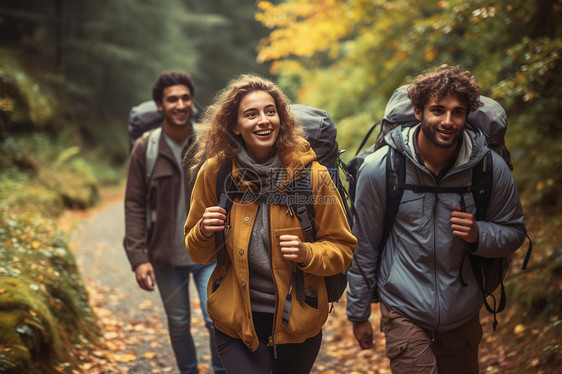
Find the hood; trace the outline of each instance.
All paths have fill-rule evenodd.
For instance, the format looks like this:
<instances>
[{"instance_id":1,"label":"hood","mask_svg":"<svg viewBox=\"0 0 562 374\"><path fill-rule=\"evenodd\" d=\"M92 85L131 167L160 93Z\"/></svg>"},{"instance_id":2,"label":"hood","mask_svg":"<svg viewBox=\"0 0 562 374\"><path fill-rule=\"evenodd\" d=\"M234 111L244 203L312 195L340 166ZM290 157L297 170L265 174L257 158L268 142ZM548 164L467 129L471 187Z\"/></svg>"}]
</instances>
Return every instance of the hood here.
<instances>
[{"instance_id":1,"label":"hood","mask_svg":"<svg viewBox=\"0 0 562 374\"><path fill-rule=\"evenodd\" d=\"M289 154L286 160L287 162L285 166L287 170L288 174L288 179L292 179L296 175L300 175L305 167L313 161L317 159L317 155L307 141L303 139L301 143L296 146L296 150Z\"/></svg>"},{"instance_id":2,"label":"hood","mask_svg":"<svg viewBox=\"0 0 562 374\"><path fill-rule=\"evenodd\" d=\"M489 149L487 145L485 137L481 130L469 126L465 126L463 146L460 153L455 167L469 168L474 166L485 154ZM413 151L412 137L416 130L421 124L411 126L398 126L387 134L384 138L387 144L401 153L406 154L413 159L417 159L413 155Z\"/></svg>"}]
</instances>

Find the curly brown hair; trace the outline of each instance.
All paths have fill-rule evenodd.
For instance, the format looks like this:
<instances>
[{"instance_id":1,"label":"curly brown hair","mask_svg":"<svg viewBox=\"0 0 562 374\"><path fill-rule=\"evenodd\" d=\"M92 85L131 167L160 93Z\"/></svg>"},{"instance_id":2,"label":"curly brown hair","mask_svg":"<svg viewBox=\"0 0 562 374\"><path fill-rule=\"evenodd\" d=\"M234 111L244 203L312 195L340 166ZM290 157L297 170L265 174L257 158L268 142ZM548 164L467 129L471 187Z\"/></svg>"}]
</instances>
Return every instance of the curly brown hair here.
<instances>
[{"instance_id":1,"label":"curly brown hair","mask_svg":"<svg viewBox=\"0 0 562 374\"><path fill-rule=\"evenodd\" d=\"M435 96L438 101L451 94L457 95L466 102L467 114L477 109L483 105L479 98L480 96L480 88L475 78L471 76L470 71L462 69L460 66L450 66L445 64L422 73L408 86L408 95L414 106L423 110L430 97Z\"/></svg>"},{"instance_id":2,"label":"curly brown hair","mask_svg":"<svg viewBox=\"0 0 562 374\"><path fill-rule=\"evenodd\" d=\"M194 83L190 75L182 71L177 71L174 70L170 71L163 71L159 76L153 86L152 91L152 97L155 102L162 102L163 94L164 89L170 86L179 85L186 85L189 89L192 96L196 95L195 94L195 88Z\"/></svg>"},{"instance_id":3,"label":"curly brown hair","mask_svg":"<svg viewBox=\"0 0 562 374\"><path fill-rule=\"evenodd\" d=\"M190 170L193 177L207 158L217 157L220 163L226 159L232 159L238 154L244 142L241 136L234 134L233 130L237 123L239 105L243 98L250 93L257 91L264 91L270 94L274 100L280 120L280 127L278 137L275 144L275 150L284 162L291 151L302 148L305 144L303 136L304 131L289 110L290 101L276 84L258 75L244 74L229 82L227 86L218 93L214 101L206 110L199 126L200 130L197 141L197 150L192 161Z\"/></svg>"}]
</instances>

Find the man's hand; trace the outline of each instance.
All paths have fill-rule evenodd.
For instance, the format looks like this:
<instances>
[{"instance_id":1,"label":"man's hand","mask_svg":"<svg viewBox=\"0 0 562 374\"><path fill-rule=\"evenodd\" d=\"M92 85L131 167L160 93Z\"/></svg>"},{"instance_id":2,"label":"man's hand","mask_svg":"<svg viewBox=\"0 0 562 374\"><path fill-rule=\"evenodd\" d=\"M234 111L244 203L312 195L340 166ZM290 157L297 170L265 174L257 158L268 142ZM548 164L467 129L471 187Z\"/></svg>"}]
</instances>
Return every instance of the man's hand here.
<instances>
[{"instance_id":1,"label":"man's hand","mask_svg":"<svg viewBox=\"0 0 562 374\"><path fill-rule=\"evenodd\" d=\"M353 329L354 335L362 350L364 350L373 348L373 332L371 324L368 320L361 322L353 322Z\"/></svg>"},{"instance_id":2,"label":"man's hand","mask_svg":"<svg viewBox=\"0 0 562 374\"><path fill-rule=\"evenodd\" d=\"M154 273L153 266L148 262L142 264L137 266L135 269L136 278L137 282L142 289L149 291L153 291L155 283L156 283Z\"/></svg>"},{"instance_id":3,"label":"man's hand","mask_svg":"<svg viewBox=\"0 0 562 374\"><path fill-rule=\"evenodd\" d=\"M458 237L464 240L468 243L474 243L478 242L478 227L475 220L473 215L466 212L461 212L461 207L453 207L453 211L450 218L451 228L453 232L453 235Z\"/></svg>"}]
</instances>

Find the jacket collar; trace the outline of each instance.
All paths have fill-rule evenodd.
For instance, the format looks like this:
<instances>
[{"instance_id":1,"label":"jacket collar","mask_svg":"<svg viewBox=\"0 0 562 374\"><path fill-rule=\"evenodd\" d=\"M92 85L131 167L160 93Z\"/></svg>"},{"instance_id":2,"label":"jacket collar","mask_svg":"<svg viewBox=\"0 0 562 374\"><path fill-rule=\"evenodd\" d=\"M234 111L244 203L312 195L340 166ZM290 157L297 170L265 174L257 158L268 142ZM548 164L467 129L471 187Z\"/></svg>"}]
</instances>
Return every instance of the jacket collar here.
<instances>
[{"instance_id":1,"label":"jacket collar","mask_svg":"<svg viewBox=\"0 0 562 374\"><path fill-rule=\"evenodd\" d=\"M465 126L462 145L455 163L453 169L464 167L469 168L474 166L484 155L488 150L485 137L481 130ZM412 159L416 160L413 142L412 138L417 129L421 124L413 126L399 126L392 130L385 136L385 140L389 146L393 147L399 152L408 154Z\"/></svg>"}]
</instances>

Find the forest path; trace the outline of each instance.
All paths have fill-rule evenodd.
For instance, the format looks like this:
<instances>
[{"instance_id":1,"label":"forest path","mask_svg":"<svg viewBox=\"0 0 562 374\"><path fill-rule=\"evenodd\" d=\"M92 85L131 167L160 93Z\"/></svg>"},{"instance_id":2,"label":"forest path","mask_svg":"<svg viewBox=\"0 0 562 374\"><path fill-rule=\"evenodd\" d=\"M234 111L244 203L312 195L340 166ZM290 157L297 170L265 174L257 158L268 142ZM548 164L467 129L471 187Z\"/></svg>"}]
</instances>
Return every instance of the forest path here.
<instances>
[{"instance_id":1,"label":"forest path","mask_svg":"<svg viewBox=\"0 0 562 374\"><path fill-rule=\"evenodd\" d=\"M103 336L100 347L86 356L80 371L86 373L178 373L175 360L169 341L165 317L158 291L148 292L138 287L122 245L124 230L124 212L122 191L105 192L104 204L100 207L83 213L70 212L61 218L62 225L72 226L71 246L90 296L90 302L98 317L98 324ZM375 350L360 351L353 336L352 327L345 314L346 303L345 296L335 306L323 329L323 343L312 374L390 374L389 362L385 355L385 340L378 327L379 316L378 305L373 305L372 316L375 339ZM486 334L480 346L480 364L482 373L513 373L512 363L513 351L509 352L499 345L492 334ZM212 373L208 343L208 333L204 325L196 293L191 280L192 310L192 332L196 346L200 373ZM489 317L483 314L484 331L490 330Z\"/></svg>"},{"instance_id":2,"label":"forest path","mask_svg":"<svg viewBox=\"0 0 562 374\"><path fill-rule=\"evenodd\" d=\"M73 231L71 237L71 246L90 296L90 302L99 319L98 323L103 335L102 342L104 346L95 351L83 368L86 372L95 373L105 372L152 373L174 373L178 372L169 340L165 315L158 291L149 292L141 289L137 284L122 245L124 230L124 211L122 197L114 196L103 207L92 211L87 218L83 219ZM211 373L207 331L204 324L196 291L190 281L190 293L196 297L192 301L192 332L195 340L200 372Z\"/></svg>"}]
</instances>

